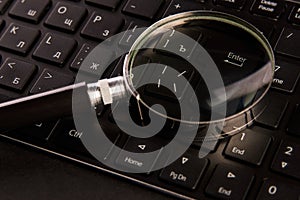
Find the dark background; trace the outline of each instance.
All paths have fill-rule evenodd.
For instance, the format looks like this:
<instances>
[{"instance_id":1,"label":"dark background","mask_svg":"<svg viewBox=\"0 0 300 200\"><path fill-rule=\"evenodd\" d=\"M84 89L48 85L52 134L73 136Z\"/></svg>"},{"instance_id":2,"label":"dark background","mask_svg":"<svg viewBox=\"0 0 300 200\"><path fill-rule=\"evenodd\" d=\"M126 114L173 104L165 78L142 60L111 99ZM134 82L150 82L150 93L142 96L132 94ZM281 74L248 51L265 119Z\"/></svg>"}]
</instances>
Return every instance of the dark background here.
<instances>
[{"instance_id":1,"label":"dark background","mask_svg":"<svg viewBox=\"0 0 300 200\"><path fill-rule=\"evenodd\" d=\"M51 199L60 200L73 199L71 200L84 199L122 199L165 200L172 199L164 195L153 190L141 187L136 184L129 183L117 177L100 172L94 169L85 167L62 159L55 156L47 155L46 153L38 152L26 147L9 142L0 138L0 200L36 200L46 200Z\"/></svg>"}]
</instances>

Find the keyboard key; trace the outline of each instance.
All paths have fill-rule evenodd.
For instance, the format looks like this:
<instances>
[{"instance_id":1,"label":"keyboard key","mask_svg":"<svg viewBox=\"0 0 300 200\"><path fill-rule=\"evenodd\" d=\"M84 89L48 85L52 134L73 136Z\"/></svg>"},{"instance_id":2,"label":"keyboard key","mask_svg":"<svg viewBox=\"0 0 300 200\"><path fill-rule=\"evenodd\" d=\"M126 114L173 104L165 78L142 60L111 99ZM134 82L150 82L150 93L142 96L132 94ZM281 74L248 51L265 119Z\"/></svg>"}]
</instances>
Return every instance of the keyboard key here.
<instances>
[{"instance_id":1,"label":"keyboard key","mask_svg":"<svg viewBox=\"0 0 300 200\"><path fill-rule=\"evenodd\" d=\"M42 0L44 1L38 0L18 0L13 6L11 10L9 12L10 15L14 17L20 18L20 19L32 22L37 23L40 21L51 2L50 0Z\"/></svg>"},{"instance_id":2,"label":"keyboard key","mask_svg":"<svg viewBox=\"0 0 300 200\"><path fill-rule=\"evenodd\" d=\"M4 22L1 18L0 20L0 30L2 30L4 23Z\"/></svg>"},{"instance_id":3,"label":"keyboard key","mask_svg":"<svg viewBox=\"0 0 300 200\"><path fill-rule=\"evenodd\" d=\"M130 138L125 145L123 149L118 156L116 162L120 167L124 167L124 169L129 169L133 170L138 173L139 172L150 172L154 165L160 153L160 151L157 152L159 153L153 153L152 156L145 156L144 153L146 153L153 152L157 150L162 149L162 146L159 145L159 142L155 142L151 140ZM138 153L132 156L131 152Z\"/></svg>"},{"instance_id":4,"label":"keyboard key","mask_svg":"<svg viewBox=\"0 0 300 200\"><path fill-rule=\"evenodd\" d=\"M144 30L138 30L139 28L146 27L146 25L137 24L136 22L132 21L128 27L126 31L121 39L119 44L122 46L129 47L131 47L139 36L140 36L143 31Z\"/></svg>"},{"instance_id":5,"label":"keyboard key","mask_svg":"<svg viewBox=\"0 0 300 200\"><path fill-rule=\"evenodd\" d=\"M275 71L275 76L273 80L272 88L291 93L293 93L296 86L298 82L300 74L300 70L298 65L291 63L293 62L287 63L289 62L284 62L277 60L277 65Z\"/></svg>"},{"instance_id":6,"label":"keyboard key","mask_svg":"<svg viewBox=\"0 0 300 200\"><path fill-rule=\"evenodd\" d=\"M299 52L300 46L300 42L299 44L300 38L300 30L297 30L289 28L284 28L278 41L275 47L275 51L278 53L288 56L300 59L300 50Z\"/></svg>"},{"instance_id":7,"label":"keyboard key","mask_svg":"<svg viewBox=\"0 0 300 200\"><path fill-rule=\"evenodd\" d=\"M67 75L60 72L54 71L49 69L45 69L37 81L34 85L30 92L31 94L35 94L48 91L54 89L55 89L73 84L74 80L73 76Z\"/></svg>"},{"instance_id":8,"label":"keyboard key","mask_svg":"<svg viewBox=\"0 0 300 200\"><path fill-rule=\"evenodd\" d=\"M194 39L194 40L199 42L202 37L202 33L198 30L189 29L183 28L182 29L178 28L175 32L175 30L171 30L165 33L160 40L156 46L157 50L158 51L166 53L170 55L174 56L174 52L179 55L185 58L190 58L195 49L195 45L194 41L191 42L190 38ZM182 37L182 34L189 36L188 39Z\"/></svg>"},{"instance_id":9,"label":"keyboard key","mask_svg":"<svg viewBox=\"0 0 300 200\"><path fill-rule=\"evenodd\" d=\"M195 155L188 155L186 154L181 157L176 161L167 167L163 169L160 175L160 178L170 183L174 184L190 189L195 189L197 186L209 162L205 159L200 159Z\"/></svg>"},{"instance_id":10,"label":"keyboard key","mask_svg":"<svg viewBox=\"0 0 300 200\"><path fill-rule=\"evenodd\" d=\"M218 165L214 172L212 177L206 189L206 193L207 193L212 196L219 199L227 199L238 200L245 199L251 184L254 178L253 174L249 169L245 168L235 167L227 165Z\"/></svg>"},{"instance_id":11,"label":"keyboard key","mask_svg":"<svg viewBox=\"0 0 300 200\"><path fill-rule=\"evenodd\" d=\"M6 102L12 100L13 100L13 98L9 96L2 94L0 94L0 103ZM1 130L1 129L0 128L0 130Z\"/></svg>"},{"instance_id":12,"label":"keyboard key","mask_svg":"<svg viewBox=\"0 0 300 200\"><path fill-rule=\"evenodd\" d=\"M289 17L289 21L294 24L299 25L300 25L300 6L294 6L294 7L292 11L290 16Z\"/></svg>"},{"instance_id":13,"label":"keyboard key","mask_svg":"<svg viewBox=\"0 0 300 200\"><path fill-rule=\"evenodd\" d=\"M73 32L77 29L87 12L85 8L64 3L57 3L55 7L52 11L48 18L46 19L45 24L55 28L61 29L67 31Z\"/></svg>"},{"instance_id":14,"label":"keyboard key","mask_svg":"<svg viewBox=\"0 0 300 200\"><path fill-rule=\"evenodd\" d=\"M35 139L40 141L44 141L47 140L52 131L57 123L57 121L51 121L53 122L38 123L28 127L25 127L21 129L14 130L14 131L10 133L6 133L9 135L13 134L20 138L25 138L26 140L30 140Z\"/></svg>"},{"instance_id":15,"label":"keyboard key","mask_svg":"<svg viewBox=\"0 0 300 200\"><path fill-rule=\"evenodd\" d=\"M71 64L70 68L77 71L79 70L84 60L89 54L93 49L93 47L92 46L88 44L84 44L80 50Z\"/></svg>"},{"instance_id":16,"label":"keyboard key","mask_svg":"<svg viewBox=\"0 0 300 200\"><path fill-rule=\"evenodd\" d=\"M153 81L157 77L158 81L158 85L154 85L154 84L146 86L145 91L148 94L154 97L165 98L169 100L177 100L177 98L173 93L173 92L177 94L179 98L183 98L186 97L186 88L188 83L184 84L183 79L190 80L192 80L194 73L194 72L193 68L187 65L183 62L179 60L172 60L177 64L172 66L176 66L176 71L178 71L178 73L171 73L167 71L172 67L165 66L164 68L160 67L161 68L157 67L154 69L148 69L143 75L144 79L151 76ZM177 77L174 81L170 81L165 77L169 75L172 76ZM160 85L164 85L170 88L172 88L172 91L168 90L164 87L160 87Z\"/></svg>"},{"instance_id":17,"label":"keyboard key","mask_svg":"<svg viewBox=\"0 0 300 200\"><path fill-rule=\"evenodd\" d=\"M33 54L34 57L40 59L59 65L63 65L69 57L69 56L74 49L76 45L77 44L75 40L58 35L57 34L47 33Z\"/></svg>"},{"instance_id":18,"label":"keyboard key","mask_svg":"<svg viewBox=\"0 0 300 200\"><path fill-rule=\"evenodd\" d=\"M243 132L232 137L229 142L225 150L225 155L229 157L237 159L256 165L261 165L264 157L269 147L272 140L273 139L269 136L260 132L255 132L251 130L247 130Z\"/></svg>"},{"instance_id":19,"label":"keyboard key","mask_svg":"<svg viewBox=\"0 0 300 200\"><path fill-rule=\"evenodd\" d=\"M80 153L85 155L89 154L85 147L84 146L81 141L81 137L82 137L84 133L76 130L74 123L72 119L63 119L65 120L61 120L55 129L50 137L50 142L53 142L55 146L57 146L69 151L71 151L74 153Z\"/></svg>"},{"instance_id":20,"label":"keyboard key","mask_svg":"<svg viewBox=\"0 0 300 200\"><path fill-rule=\"evenodd\" d=\"M268 179L266 180L265 180L262 186L258 195L257 200L263 200L270 199L274 200L291 199L299 199L299 192L300 188L294 185L292 185L286 184L280 181L272 180Z\"/></svg>"},{"instance_id":21,"label":"keyboard key","mask_svg":"<svg viewBox=\"0 0 300 200\"><path fill-rule=\"evenodd\" d=\"M77 130L72 119L63 119L65 120L61 120L55 129L50 137L50 142L55 144L53 145L57 146L61 148L74 153L79 153L83 155L89 155L89 154L84 145L82 144L81 139L85 133L81 131L77 131Z\"/></svg>"},{"instance_id":22,"label":"keyboard key","mask_svg":"<svg viewBox=\"0 0 300 200\"><path fill-rule=\"evenodd\" d=\"M0 85L13 89L20 91L22 91L34 73L36 69L36 66L30 63L10 58L8 58L4 63L1 68L0 71Z\"/></svg>"},{"instance_id":23,"label":"keyboard key","mask_svg":"<svg viewBox=\"0 0 300 200\"><path fill-rule=\"evenodd\" d=\"M192 1L180 0L172 0L172 1L164 14L164 17L182 12L189 11L198 10L202 10L204 9L204 5L199 2Z\"/></svg>"},{"instance_id":24,"label":"keyboard key","mask_svg":"<svg viewBox=\"0 0 300 200\"><path fill-rule=\"evenodd\" d=\"M282 174L287 175L288 175L295 178L300 179L300 170L299 172L300 166L300 147L299 142L295 141L283 141L278 149L278 151L272 164L272 165L271 169Z\"/></svg>"},{"instance_id":25,"label":"keyboard key","mask_svg":"<svg viewBox=\"0 0 300 200\"><path fill-rule=\"evenodd\" d=\"M268 40L271 36L275 29L275 25L266 20L258 20L256 19L250 18L245 21L247 21L253 25L261 31Z\"/></svg>"},{"instance_id":26,"label":"keyboard key","mask_svg":"<svg viewBox=\"0 0 300 200\"><path fill-rule=\"evenodd\" d=\"M228 77L237 77L244 73L245 69L249 70L248 72L256 70L255 68L262 66L262 62L265 55L265 51L257 42L254 38L240 29L237 29L232 27L228 28L220 26L217 31L214 27L210 27L203 29L204 42L206 42L205 47L206 49L213 59L217 66L222 66L222 69L228 69L233 76L223 75L223 80L225 85L229 85L232 84L233 79ZM237 103L235 107L233 102L229 112L236 112Z\"/></svg>"},{"instance_id":27,"label":"keyboard key","mask_svg":"<svg viewBox=\"0 0 300 200\"><path fill-rule=\"evenodd\" d=\"M0 3L0 14L4 14L4 13L10 4L12 0L1 0Z\"/></svg>"},{"instance_id":28,"label":"keyboard key","mask_svg":"<svg viewBox=\"0 0 300 200\"><path fill-rule=\"evenodd\" d=\"M69 118L67 118L60 121L53 131L49 139L50 143L55 145L55 147L57 147L67 153L70 154L70 153L76 156L80 155L86 157L93 158L90 154L87 149L84 145L81 140L85 136L86 132L78 130L75 126L73 119ZM119 138L119 133L110 129L109 135L108 133L107 135L108 139L112 141L114 145ZM103 159L107 157L104 156L109 156L109 151L107 152L103 152L104 157L103 158Z\"/></svg>"},{"instance_id":29,"label":"keyboard key","mask_svg":"<svg viewBox=\"0 0 300 200\"><path fill-rule=\"evenodd\" d=\"M274 129L278 128L282 118L286 110L288 105L288 101L284 98L282 96L270 95L270 94L264 98L267 98L267 106L263 112L257 117L256 122L257 122L271 128L275 128ZM261 112L261 111L262 110L258 111Z\"/></svg>"},{"instance_id":30,"label":"keyboard key","mask_svg":"<svg viewBox=\"0 0 300 200\"><path fill-rule=\"evenodd\" d=\"M288 128L288 132L294 135L299 136L300 136L300 123L299 125L300 119L300 106L298 105L289 122Z\"/></svg>"},{"instance_id":31,"label":"keyboard key","mask_svg":"<svg viewBox=\"0 0 300 200\"><path fill-rule=\"evenodd\" d=\"M116 62L115 66L110 74L109 78L110 77L111 78L119 76L122 76L123 72L123 68L125 57L123 57L125 56L121 57L117 63ZM117 103L116 101L116 106L117 106L119 101Z\"/></svg>"},{"instance_id":32,"label":"keyboard key","mask_svg":"<svg viewBox=\"0 0 300 200\"><path fill-rule=\"evenodd\" d=\"M100 13L94 12L93 14L86 25L83 29L81 33L83 35L87 37L89 37L96 40L105 40L110 37L116 34L121 28L124 23L124 19L121 18L111 13Z\"/></svg>"},{"instance_id":33,"label":"keyboard key","mask_svg":"<svg viewBox=\"0 0 300 200\"><path fill-rule=\"evenodd\" d=\"M278 19L282 13L283 13L285 8L285 4L284 1L280 0L270 0L268 1L256 0L252 6L251 9L252 13L259 15L265 16L274 19Z\"/></svg>"},{"instance_id":34,"label":"keyboard key","mask_svg":"<svg viewBox=\"0 0 300 200\"><path fill-rule=\"evenodd\" d=\"M120 0L86 0L86 2L97 6L102 6L113 9L117 8L118 4L119 6Z\"/></svg>"},{"instance_id":35,"label":"keyboard key","mask_svg":"<svg viewBox=\"0 0 300 200\"><path fill-rule=\"evenodd\" d=\"M128 109L130 107L132 107L132 104L125 101L118 101L111 109L110 114L109 112L109 117L108 117L110 122L114 124L116 124L116 122L125 124L126 123L128 122L128 114L127 114L122 110L120 110L125 108ZM113 77L115 77L114 75Z\"/></svg>"},{"instance_id":36,"label":"keyboard key","mask_svg":"<svg viewBox=\"0 0 300 200\"><path fill-rule=\"evenodd\" d=\"M7 30L5 32L0 39L0 46L7 49L14 51L23 55L27 54L30 50L34 43L37 39L39 37L40 33L38 30L22 26L15 24L11 24Z\"/></svg>"},{"instance_id":37,"label":"keyboard key","mask_svg":"<svg viewBox=\"0 0 300 200\"><path fill-rule=\"evenodd\" d=\"M150 1L138 0L128 0L123 10L125 13L134 15L142 17L149 19L153 19L155 15L158 11L162 4L163 4L164 0L154 0Z\"/></svg>"},{"instance_id":38,"label":"keyboard key","mask_svg":"<svg viewBox=\"0 0 300 200\"><path fill-rule=\"evenodd\" d=\"M235 0L237 1L233 0L235 1L221 0L214 0L215 4L220 5L225 7L234 9L239 10L241 10L243 7L246 1L247 0Z\"/></svg>"},{"instance_id":39,"label":"keyboard key","mask_svg":"<svg viewBox=\"0 0 300 200\"><path fill-rule=\"evenodd\" d=\"M101 74L106 70L107 70L109 66L112 61L113 57L115 53L113 50L104 48L97 48L97 55L98 53L100 57L101 55L101 59L94 59L96 60L90 59L92 60L87 61L87 64L83 66L81 66L80 71L85 72L91 75L99 76L99 74Z\"/></svg>"}]
</instances>

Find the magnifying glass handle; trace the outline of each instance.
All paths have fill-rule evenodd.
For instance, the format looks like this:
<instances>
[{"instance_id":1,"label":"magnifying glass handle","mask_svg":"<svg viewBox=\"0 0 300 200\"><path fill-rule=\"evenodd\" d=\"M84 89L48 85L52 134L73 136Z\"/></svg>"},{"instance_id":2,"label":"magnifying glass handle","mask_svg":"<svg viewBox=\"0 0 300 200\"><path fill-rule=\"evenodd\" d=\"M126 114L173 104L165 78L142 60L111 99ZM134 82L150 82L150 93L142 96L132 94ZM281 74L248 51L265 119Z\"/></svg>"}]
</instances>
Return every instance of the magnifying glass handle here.
<instances>
[{"instance_id":1,"label":"magnifying glass handle","mask_svg":"<svg viewBox=\"0 0 300 200\"><path fill-rule=\"evenodd\" d=\"M41 122L48 120L54 119L58 117L69 116L72 114L72 96L73 90L78 89L87 90L87 86L85 82L57 89L39 94L26 97L0 104L0 129L10 129L17 128L23 126Z\"/></svg>"},{"instance_id":2,"label":"magnifying glass handle","mask_svg":"<svg viewBox=\"0 0 300 200\"><path fill-rule=\"evenodd\" d=\"M101 80L95 83L88 84L84 82L79 83L69 86L34 95L0 104L0 129L12 129L45 121L73 115L72 114L72 106L79 108L84 107L80 104L83 102L89 102L91 110L98 108L99 113L104 105L110 104L115 100L119 98L123 98L126 94L123 77L117 77L115 78ZM80 94L80 96L76 95L76 101L72 101L74 89L76 90L76 94Z\"/></svg>"}]
</instances>

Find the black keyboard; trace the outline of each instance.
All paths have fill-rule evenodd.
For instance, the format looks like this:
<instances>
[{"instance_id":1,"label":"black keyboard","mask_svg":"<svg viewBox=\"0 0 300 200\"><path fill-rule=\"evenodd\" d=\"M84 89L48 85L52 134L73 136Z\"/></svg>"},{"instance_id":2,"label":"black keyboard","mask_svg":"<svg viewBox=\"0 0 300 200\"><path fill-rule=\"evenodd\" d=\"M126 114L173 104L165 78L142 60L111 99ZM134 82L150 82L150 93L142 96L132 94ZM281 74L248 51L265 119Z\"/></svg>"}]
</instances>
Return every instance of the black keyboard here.
<instances>
[{"instance_id":1,"label":"black keyboard","mask_svg":"<svg viewBox=\"0 0 300 200\"><path fill-rule=\"evenodd\" d=\"M162 192L178 198L193 199L300 199L300 88L298 83L300 74L300 1L296 0L285 1L281 0L92 0L71 0L67 1L51 0L1 0L0 5L0 53L1 57L0 80L0 102L3 102L69 85L74 82L76 74L84 59L97 44L115 34L134 28L148 26L162 18L176 13L193 10L214 10L232 14L250 22L263 32L274 48L276 59L276 71L271 89L265 98L270 102L263 114L259 116L251 127L236 135L219 141L205 159L198 159L199 144L193 144L190 148L180 159L161 170L146 174L135 174L121 173L108 168L92 157L82 144L80 139L84 133L76 130L72 118L59 119L48 122L41 122L28 127L11 131L1 130L3 140L13 140L43 151L50 152L62 157L83 163L98 170L102 170ZM110 129L109 139L122 148L137 152L155 149L159 142L140 143L138 139L129 137L115 130L115 124L111 117L111 109L106 109L100 118ZM130 161L125 162L126 152L107 152L108 157L121 165L134 168ZM126 33L120 43L131 46L132 42ZM119 63L109 69L107 74L118 73ZM150 166L154 163L144 163Z\"/></svg>"}]
</instances>

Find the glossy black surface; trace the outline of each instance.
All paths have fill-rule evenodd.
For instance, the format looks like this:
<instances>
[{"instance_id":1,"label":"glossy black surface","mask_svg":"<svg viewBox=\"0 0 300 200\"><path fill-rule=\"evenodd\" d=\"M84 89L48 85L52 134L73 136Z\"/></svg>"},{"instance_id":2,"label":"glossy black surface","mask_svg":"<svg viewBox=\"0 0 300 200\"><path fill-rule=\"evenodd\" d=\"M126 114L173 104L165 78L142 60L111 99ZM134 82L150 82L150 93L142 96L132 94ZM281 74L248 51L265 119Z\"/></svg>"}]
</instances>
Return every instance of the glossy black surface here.
<instances>
[{"instance_id":1,"label":"glossy black surface","mask_svg":"<svg viewBox=\"0 0 300 200\"><path fill-rule=\"evenodd\" d=\"M290 134L287 130L297 106L300 102L300 90L299 85L296 81L293 91L286 92L277 87L270 90L271 101L278 103L282 101L288 103L284 112L274 120L265 122L263 118L268 114L263 115L250 129L257 134L261 134L273 138L259 166L252 165L238 159L224 156L224 152L229 140L227 139L218 142L215 149L207 156L208 164L195 189L190 190L173 183L170 183L159 178L161 171L154 172L148 175L126 174L127 178L118 175L114 176L106 175L112 172L102 173L104 166L89 156L72 150L77 147L67 148L63 145L55 145L59 143L54 139L60 134L54 122L49 129L44 129L40 136L32 129L25 128L26 134L21 131L6 132L0 128L5 136L1 139L0 152L1 161L0 168L1 184L0 194L3 199L81 199L85 198L114 199L168 199L188 197L202 199L213 199L213 192L206 191L215 173L216 166L230 165L230 169L235 170L247 168L254 177L252 184L243 184L242 189L249 185L246 191L247 199L270 199L270 188L274 193L274 186L281 192L272 197L295 199L299 199L299 151L290 151L287 146L299 148L300 140L297 134ZM233 14L251 22L264 32L274 48L278 40L276 58L279 64L284 62L287 69L291 66L299 67L299 51L296 47L300 44L298 39L292 38L293 42L284 43L285 39L281 35L282 31L292 33L298 38L299 28L296 21L288 20L294 8L299 4L282 1L285 9L277 8L273 15L255 11L254 1L246 1L239 12L229 4L224 4L219 1L165 0L152 20L136 18L134 14L126 14L123 10L128 1L124 0L112 5L101 1L63 1L69 4L86 8L88 12L74 33L67 32L43 24L53 10L58 0L53 0L50 7L45 8L37 25L35 21L12 17L8 13L12 11L14 1L6 7L8 1L1 1L1 24L1 37L8 30L11 23L40 31L40 35L26 54L16 54L2 47L0 52L3 64L8 57L31 63L37 67L37 69L24 89L18 92L5 87L0 86L0 100L4 101L28 95L46 68L74 77L76 73L75 67L71 69L69 67L84 44L94 46L98 44L100 38L90 37L82 37L81 32L88 23L94 12L101 13L105 16L113 16L113 20L124 20L117 29L112 29L117 31L125 30L133 24L144 25L151 24L162 16L167 16L176 12L199 9L211 9ZM46 62L31 58L33 53L47 33L56 34L76 41L78 45L74 48L66 59L65 64L59 67ZM114 132L118 132L112 120L108 120L110 115L110 108L102 114L101 121ZM28 147L29 144L47 149L60 154L59 156L41 152L35 147ZM190 147L190 155L197 159L199 144ZM124 146L128 139L125 134L118 138L117 146ZM18 146L15 142L11 143L11 139L19 139L17 143L26 142L26 145ZM110 154L110 158L116 160L120 152ZM139 187L132 183L141 183L145 186ZM225 178L218 183L223 185ZM288 150L292 156L285 154ZM251 144L255 147L255 139ZM69 157L67 159L59 158L65 156ZM10 137L9 141L4 137ZM112 68L109 72L115 71ZM67 161L72 159L77 161ZM285 169L280 169L285 165Z\"/></svg>"}]
</instances>

